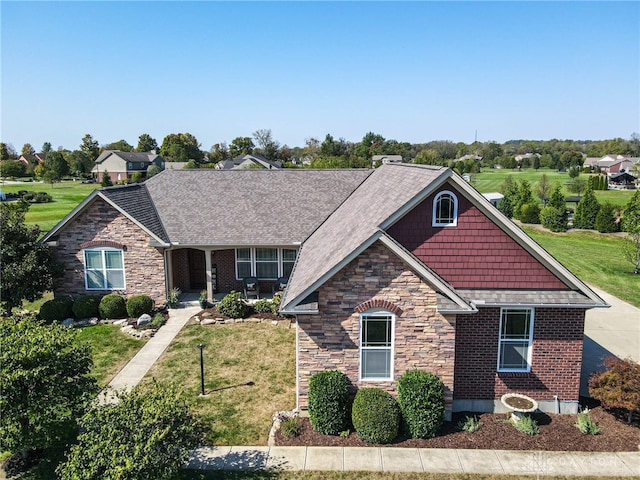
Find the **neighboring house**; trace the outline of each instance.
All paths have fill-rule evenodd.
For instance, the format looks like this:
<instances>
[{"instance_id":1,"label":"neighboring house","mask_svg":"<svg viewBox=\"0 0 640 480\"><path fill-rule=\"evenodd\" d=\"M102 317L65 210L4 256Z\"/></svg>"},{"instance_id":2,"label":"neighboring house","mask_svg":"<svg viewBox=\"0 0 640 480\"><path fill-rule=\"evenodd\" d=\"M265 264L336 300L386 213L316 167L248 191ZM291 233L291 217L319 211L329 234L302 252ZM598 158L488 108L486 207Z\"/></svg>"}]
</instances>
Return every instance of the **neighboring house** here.
<instances>
[{"instance_id":1,"label":"neighboring house","mask_svg":"<svg viewBox=\"0 0 640 480\"><path fill-rule=\"evenodd\" d=\"M600 158L596 158L590 157L585 160L584 166L588 166L594 169L598 169L608 174L628 172L636 165L640 162L640 158L627 155L608 154Z\"/></svg>"},{"instance_id":2,"label":"neighboring house","mask_svg":"<svg viewBox=\"0 0 640 480\"><path fill-rule=\"evenodd\" d=\"M17 159L25 165L25 167L34 166L44 163L46 157L46 153L35 153L32 155L22 155Z\"/></svg>"},{"instance_id":3,"label":"neighboring house","mask_svg":"<svg viewBox=\"0 0 640 480\"><path fill-rule=\"evenodd\" d=\"M402 155L372 155L372 163L374 167L377 165L384 165L388 163L402 163L403 160Z\"/></svg>"},{"instance_id":4,"label":"neighboring house","mask_svg":"<svg viewBox=\"0 0 640 480\"><path fill-rule=\"evenodd\" d=\"M483 157L475 154L467 154L469 155L465 155L459 158L454 160L454 162L464 161L468 160L481 161Z\"/></svg>"},{"instance_id":5,"label":"neighboring house","mask_svg":"<svg viewBox=\"0 0 640 480\"><path fill-rule=\"evenodd\" d=\"M247 154L245 155L240 155L230 160L224 160L217 163L214 169L223 170L256 169L278 169L282 168L282 162L272 162L268 160L263 156L258 154Z\"/></svg>"},{"instance_id":6,"label":"neighboring house","mask_svg":"<svg viewBox=\"0 0 640 480\"><path fill-rule=\"evenodd\" d=\"M484 198L485 198L495 207L497 207L501 199L504 198L504 195L498 192L488 192L490 193L486 193L482 194Z\"/></svg>"},{"instance_id":7,"label":"neighboring house","mask_svg":"<svg viewBox=\"0 0 640 480\"><path fill-rule=\"evenodd\" d=\"M626 172L622 172L618 173L613 173L608 175L608 183L610 189L632 189L636 188L636 183L637 177Z\"/></svg>"},{"instance_id":8,"label":"neighboring house","mask_svg":"<svg viewBox=\"0 0 640 480\"><path fill-rule=\"evenodd\" d=\"M103 174L106 170L114 183L123 181L132 177L134 173L141 172L145 177L148 168L152 165L156 165L163 171L165 167L165 160L154 151L148 152L126 152L115 150L104 150L96 160L92 172L95 177L97 182L102 182Z\"/></svg>"},{"instance_id":9,"label":"neighboring house","mask_svg":"<svg viewBox=\"0 0 640 480\"><path fill-rule=\"evenodd\" d=\"M395 393L397 379L409 369L420 368L438 374L446 386L447 411L500 411L500 395L512 391L535 397L543 411L577 412L585 310L607 304L491 205L489 201L448 168L405 164L386 164L375 170L185 170L165 171L144 183L95 191L44 237L66 267L56 295L104 294L115 290L124 294L147 293L162 302L171 287L207 292L240 290L243 276L257 276L268 291L278 276L290 276L280 311L296 316L296 382L298 407L306 408L310 376L324 369L340 369L355 387L378 386Z\"/></svg>"}]
</instances>

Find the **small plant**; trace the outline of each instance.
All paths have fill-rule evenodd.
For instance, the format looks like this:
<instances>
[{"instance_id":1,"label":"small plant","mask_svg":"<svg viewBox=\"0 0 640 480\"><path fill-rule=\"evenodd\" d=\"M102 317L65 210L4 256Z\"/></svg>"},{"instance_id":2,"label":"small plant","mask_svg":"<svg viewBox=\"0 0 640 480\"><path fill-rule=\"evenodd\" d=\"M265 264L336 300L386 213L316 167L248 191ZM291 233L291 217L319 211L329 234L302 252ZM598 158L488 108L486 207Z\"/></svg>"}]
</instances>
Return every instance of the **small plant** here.
<instances>
[{"instance_id":1,"label":"small plant","mask_svg":"<svg viewBox=\"0 0 640 480\"><path fill-rule=\"evenodd\" d=\"M204 307L206 304L208 299L208 295L206 290L201 290L198 299L199 304L200 302L201 307Z\"/></svg>"},{"instance_id":2,"label":"small plant","mask_svg":"<svg viewBox=\"0 0 640 480\"><path fill-rule=\"evenodd\" d=\"M539 432L539 427L537 421L528 415L523 415L517 422L512 422L515 428L522 433L529 435L537 435Z\"/></svg>"},{"instance_id":3,"label":"small plant","mask_svg":"<svg viewBox=\"0 0 640 480\"><path fill-rule=\"evenodd\" d=\"M350 434L350 430L346 429L348 430L346 430L339 432L339 436L343 438L347 438Z\"/></svg>"},{"instance_id":4,"label":"small plant","mask_svg":"<svg viewBox=\"0 0 640 480\"><path fill-rule=\"evenodd\" d=\"M100 301L99 297L91 295L85 295L77 298L73 304L72 309L75 317L79 319L89 318L98 316L98 313Z\"/></svg>"},{"instance_id":5,"label":"small plant","mask_svg":"<svg viewBox=\"0 0 640 480\"><path fill-rule=\"evenodd\" d=\"M584 434L596 435L600 432L600 428L591 417L589 408L585 408L582 412L578 413L577 418L575 425L580 432Z\"/></svg>"},{"instance_id":6,"label":"small plant","mask_svg":"<svg viewBox=\"0 0 640 480\"><path fill-rule=\"evenodd\" d=\"M253 306L254 310L258 313L272 313L272 302L269 302L271 301L265 299L261 299L256 302Z\"/></svg>"},{"instance_id":7,"label":"small plant","mask_svg":"<svg viewBox=\"0 0 640 480\"><path fill-rule=\"evenodd\" d=\"M334 370L315 373L310 380L308 401L310 422L314 430L327 435L336 435L347 427L348 413L348 381L346 375L339 371Z\"/></svg>"},{"instance_id":8,"label":"small plant","mask_svg":"<svg viewBox=\"0 0 640 480\"><path fill-rule=\"evenodd\" d=\"M280 429L281 434L287 437L294 437L299 435L301 430L301 426L298 418L294 417L295 418L288 418L282 422Z\"/></svg>"},{"instance_id":9,"label":"small plant","mask_svg":"<svg viewBox=\"0 0 640 480\"><path fill-rule=\"evenodd\" d=\"M144 314L149 314L152 312L154 304L152 299L147 295L133 295L126 301L126 306L127 312L130 317L139 317Z\"/></svg>"},{"instance_id":10,"label":"small plant","mask_svg":"<svg viewBox=\"0 0 640 480\"><path fill-rule=\"evenodd\" d=\"M271 312L275 315L280 315L279 311L282 298L282 295L279 293L275 293L277 294L274 294L273 298L270 304L271 308Z\"/></svg>"},{"instance_id":11,"label":"small plant","mask_svg":"<svg viewBox=\"0 0 640 480\"><path fill-rule=\"evenodd\" d=\"M474 416L466 416L464 420L460 420L457 426L462 431L469 433L473 433L479 430L480 426L479 420Z\"/></svg>"},{"instance_id":12,"label":"small plant","mask_svg":"<svg viewBox=\"0 0 640 480\"><path fill-rule=\"evenodd\" d=\"M175 287L170 290L168 295L167 298L167 305L171 308L177 308L179 305L179 297L182 293L180 289L176 287Z\"/></svg>"},{"instance_id":13,"label":"small plant","mask_svg":"<svg viewBox=\"0 0 640 480\"><path fill-rule=\"evenodd\" d=\"M118 319L126 317L127 314L126 309L126 301L121 295L115 294L109 294L102 297L99 306L99 313L101 318L110 319Z\"/></svg>"},{"instance_id":14,"label":"small plant","mask_svg":"<svg viewBox=\"0 0 640 480\"><path fill-rule=\"evenodd\" d=\"M251 310L249 306L242 300L240 292L233 291L225 296L217 305L218 312L226 316L233 318L243 318L247 316Z\"/></svg>"},{"instance_id":15,"label":"small plant","mask_svg":"<svg viewBox=\"0 0 640 480\"><path fill-rule=\"evenodd\" d=\"M159 327L163 326L166 322L166 320L165 316L161 313L156 313L151 323L153 325L157 327Z\"/></svg>"},{"instance_id":16,"label":"small plant","mask_svg":"<svg viewBox=\"0 0 640 480\"><path fill-rule=\"evenodd\" d=\"M361 388L357 393L353 402L352 415L352 419L355 430L363 440L367 442L384 444L389 443L398 435L400 426L401 415L400 408L396 399L387 392L379 388Z\"/></svg>"}]
</instances>

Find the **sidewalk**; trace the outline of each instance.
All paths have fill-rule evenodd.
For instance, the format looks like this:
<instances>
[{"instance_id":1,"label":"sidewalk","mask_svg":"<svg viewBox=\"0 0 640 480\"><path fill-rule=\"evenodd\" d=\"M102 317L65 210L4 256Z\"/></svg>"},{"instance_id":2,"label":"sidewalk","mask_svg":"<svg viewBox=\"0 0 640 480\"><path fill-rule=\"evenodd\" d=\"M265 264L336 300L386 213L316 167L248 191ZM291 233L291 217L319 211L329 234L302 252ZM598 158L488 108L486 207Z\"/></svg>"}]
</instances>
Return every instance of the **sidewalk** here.
<instances>
[{"instance_id":1,"label":"sidewalk","mask_svg":"<svg viewBox=\"0 0 640 480\"><path fill-rule=\"evenodd\" d=\"M640 452L568 452L434 449L379 447L223 447L202 447L194 450L186 468L205 470L251 470L260 469L273 470L413 472L527 475L610 476L640 476Z\"/></svg>"},{"instance_id":2,"label":"sidewalk","mask_svg":"<svg viewBox=\"0 0 640 480\"><path fill-rule=\"evenodd\" d=\"M169 319L166 324L159 329L156 333L110 382L107 388L99 396L101 403L113 403L115 399L114 391L118 391L122 390L129 391L138 384L183 327L192 316L201 310L199 306L186 306L185 308L171 309Z\"/></svg>"}]
</instances>

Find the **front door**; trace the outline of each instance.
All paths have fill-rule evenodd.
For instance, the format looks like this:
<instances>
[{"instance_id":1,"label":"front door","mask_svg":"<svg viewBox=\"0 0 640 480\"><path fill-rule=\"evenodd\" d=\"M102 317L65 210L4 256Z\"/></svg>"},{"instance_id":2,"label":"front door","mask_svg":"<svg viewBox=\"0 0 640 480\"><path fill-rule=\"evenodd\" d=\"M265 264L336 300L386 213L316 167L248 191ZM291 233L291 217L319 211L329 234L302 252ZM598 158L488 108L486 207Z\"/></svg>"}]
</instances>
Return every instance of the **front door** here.
<instances>
[{"instance_id":1,"label":"front door","mask_svg":"<svg viewBox=\"0 0 640 480\"><path fill-rule=\"evenodd\" d=\"M206 273L205 252L200 250L190 249L189 253L190 288L193 290L203 290L207 288L206 281Z\"/></svg>"}]
</instances>

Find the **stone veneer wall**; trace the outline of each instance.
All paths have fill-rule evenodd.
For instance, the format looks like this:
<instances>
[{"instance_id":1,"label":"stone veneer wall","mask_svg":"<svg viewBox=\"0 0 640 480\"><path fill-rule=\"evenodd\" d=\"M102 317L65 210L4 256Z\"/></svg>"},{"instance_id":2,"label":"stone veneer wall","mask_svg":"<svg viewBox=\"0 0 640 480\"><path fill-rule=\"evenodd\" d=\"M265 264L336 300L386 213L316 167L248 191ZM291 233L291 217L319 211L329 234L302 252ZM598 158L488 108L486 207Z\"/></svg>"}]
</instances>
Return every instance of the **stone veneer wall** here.
<instances>
[{"instance_id":1,"label":"stone veneer wall","mask_svg":"<svg viewBox=\"0 0 640 480\"><path fill-rule=\"evenodd\" d=\"M436 293L397 257L378 241L328 281L319 290L319 315L298 315L298 381L299 407L306 408L309 383L311 375L324 370L336 369L345 373L354 387L380 387L394 394L396 390L396 381L409 369L420 369L434 373L442 379L446 389L447 411L451 409L454 375L455 337L455 316L446 318L436 312ZM396 314L394 337L394 381L382 382L359 381L359 313L371 306L385 306Z\"/></svg>"},{"instance_id":2,"label":"stone veneer wall","mask_svg":"<svg viewBox=\"0 0 640 480\"><path fill-rule=\"evenodd\" d=\"M157 302L164 301L166 295L163 252L159 249L149 246L150 236L134 223L98 197L88 208L59 233L59 246L54 249L56 256L64 265L64 276L54 291L57 296L75 296L87 294L103 295L112 292L108 290L85 290L84 277L84 262L82 245L91 242L96 246L103 242L110 242L124 246L124 261L126 290L116 292L124 295L141 294L148 294Z\"/></svg>"}]
</instances>

